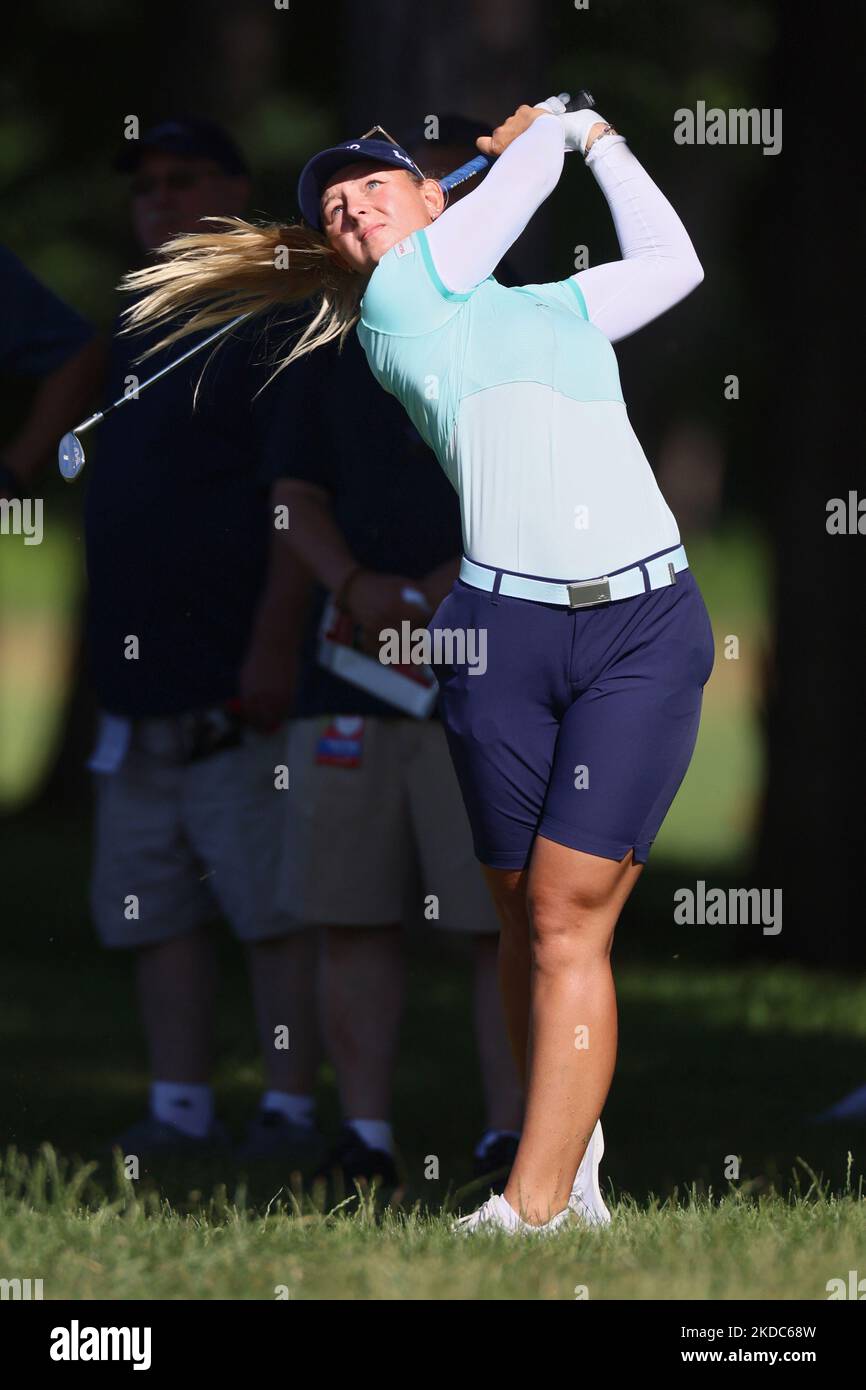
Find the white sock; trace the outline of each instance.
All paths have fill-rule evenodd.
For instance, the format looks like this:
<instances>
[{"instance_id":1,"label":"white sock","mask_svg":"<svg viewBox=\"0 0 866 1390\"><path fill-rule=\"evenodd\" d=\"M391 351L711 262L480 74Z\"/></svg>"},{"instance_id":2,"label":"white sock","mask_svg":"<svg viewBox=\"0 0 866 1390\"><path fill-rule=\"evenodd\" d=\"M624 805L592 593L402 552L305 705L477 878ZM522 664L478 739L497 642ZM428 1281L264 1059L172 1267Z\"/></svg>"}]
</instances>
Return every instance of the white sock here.
<instances>
[{"instance_id":1,"label":"white sock","mask_svg":"<svg viewBox=\"0 0 866 1390\"><path fill-rule=\"evenodd\" d=\"M510 1130L492 1129L488 1129L482 1136L475 1148L474 1153L476 1157L482 1158L489 1147L502 1136L506 1136L519 1138L519 1132Z\"/></svg>"},{"instance_id":2,"label":"white sock","mask_svg":"<svg viewBox=\"0 0 866 1390\"><path fill-rule=\"evenodd\" d=\"M314 1100L312 1096L290 1093L278 1090L270 1090L263 1094L260 1104L260 1110L277 1111L291 1122L297 1125L312 1128L314 1123Z\"/></svg>"},{"instance_id":3,"label":"white sock","mask_svg":"<svg viewBox=\"0 0 866 1390\"><path fill-rule=\"evenodd\" d=\"M150 1106L152 1116L161 1121L169 1123L191 1137L204 1137L212 1127L214 1115L214 1100L211 1086L204 1084L186 1084L158 1081L151 1084L150 1092Z\"/></svg>"},{"instance_id":4,"label":"white sock","mask_svg":"<svg viewBox=\"0 0 866 1390\"><path fill-rule=\"evenodd\" d=\"M385 1121L364 1119L349 1119L347 1123L369 1147L390 1154L394 1154L394 1147L393 1132L391 1123Z\"/></svg>"}]
</instances>

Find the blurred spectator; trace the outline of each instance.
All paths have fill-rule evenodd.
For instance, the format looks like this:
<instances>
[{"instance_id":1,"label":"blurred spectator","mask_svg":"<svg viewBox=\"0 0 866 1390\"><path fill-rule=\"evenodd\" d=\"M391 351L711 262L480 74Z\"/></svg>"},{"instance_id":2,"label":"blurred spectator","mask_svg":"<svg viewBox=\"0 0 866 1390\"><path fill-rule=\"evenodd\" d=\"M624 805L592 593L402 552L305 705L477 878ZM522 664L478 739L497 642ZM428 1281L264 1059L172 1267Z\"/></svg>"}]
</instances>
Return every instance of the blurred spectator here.
<instances>
[{"instance_id":1,"label":"blurred spectator","mask_svg":"<svg viewBox=\"0 0 866 1390\"><path fill-rule=\"evenodd\" d=\"M427 177L440 179L479 154L476 141L479 136L493 134L491 125L454 113L447 113L439 117L412 126L403 133L402 144ZM484 170L459 185L449 194L448 204L455 202L477 187Z\"/></svg>"},{"instance_id":2,"label":"blurred spectator","mask_svg":"<svg viewBox=\"0 0 866 1390\"><path fill-rule=\"evenodd\" d=\"M657 481L677 519L681 534L686 539L714 529L720 519L725 469L722 441L708 426L697 420L681 419L674 422L665 433L659 449L656 470Z\"/></svg>"},{"instance_id":3,"label":"blurred spectator","mask_svg":"<svg viewBox=\"0 0 866 1390\"><path fill-rule=\"evenodd\" d=\"M0 302L4 308L0 317L0 373L13 377L42 378L24 424L0 453L0 495L12 495L27 489L40 467L54 454L58 441L88 407L97 385L104 361L104 349L89 324L37 280L17 257L0 245Z\"/></svg>"},{"instance_id":4,"label":"blurred spectator","mask_svg":"<svg viewBox=\"0 0 866 1390\"><path fill-rule=\"evenodd\" d=\"M91 664L102 716L92 762L98 788L91 906L103 945L134 950L141 1014L147 1038L151 1073L150 1114L115 1139L125 1153L196 1150L227 1143L227 1133L215 1116L211 1083L215 961L208 921L220 911L246 948L268 1089L250 1129L261 1136L294 1124L305 1143L317 1060L316 1019L307 984L314 967L314 940L272 902L281 823L274 768L284 760L280 726L288 711L293 683L293 641L309 592L309 581L286 546L276 546L266 462L273 392L252 400L272 369L241 332L206 359L195 359L105 419L86 497L86 545L89 582L88 637ZM245 163L227 135L209 122L165 121L124 151L118 166L131 175L132 221L144 251L176 233L197 230L202 216L242 214L251 188ZM106 396L113 401L177 354L165 349L138 366L135 360L154 338L114 338ZM284 1028L290 1029L291 1048L276 1041Z\"/></svg>"}]
</instances>

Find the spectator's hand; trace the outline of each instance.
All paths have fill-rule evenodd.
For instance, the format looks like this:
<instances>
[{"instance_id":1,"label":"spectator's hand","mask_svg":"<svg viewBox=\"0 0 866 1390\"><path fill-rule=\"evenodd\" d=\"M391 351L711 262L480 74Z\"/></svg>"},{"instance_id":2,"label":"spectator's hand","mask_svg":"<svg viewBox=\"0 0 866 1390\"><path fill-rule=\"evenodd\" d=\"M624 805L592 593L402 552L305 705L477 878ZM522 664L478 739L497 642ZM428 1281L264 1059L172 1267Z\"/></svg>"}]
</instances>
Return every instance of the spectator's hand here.
<instances>
[{"instance_id":1,"label":"spectator's hand","mask_svg":"<svg viewBox=\"0 0 866 1390\"><path fill-rule=\"evenodd\" d=\"M455 581L459 574L459 559L452 564L445 564L432 571L417 582L416 588L422 592L427 600L430 610L428 617L433 615L447 596L452 591Z\"/></svg>"},{"instance_id":2,"label":"spectator's hand","mask_svg":"<svg viewBox=\"0 0 866 1390\"><path fill-rule=\"evenodd\" d=\"M239 692L242 716L247 723L262 733L273 732L288 716L294 696L298 671L297 653L290 643L271 637L256 636L251 644L241 669Z\"/></svg>"},{"instance_id":3,"label":"spectator's hand","mask_svg":"<svg viewBox=\"0 0 866 1390\"><path fill-rule=\"evenodd\" d=\"M349 584L346 596L346 605L351 616L363 629L368 651L373 641L377 652L379 645L379 632L385 628L399 628L402 621L408 620L414 626L424 625L430 614L427 610L405 599L402 594L403 589L416 590L420 587L416 581L403 576L383 574L362 570L356 574Z\"/></svg>"}]
</instances>

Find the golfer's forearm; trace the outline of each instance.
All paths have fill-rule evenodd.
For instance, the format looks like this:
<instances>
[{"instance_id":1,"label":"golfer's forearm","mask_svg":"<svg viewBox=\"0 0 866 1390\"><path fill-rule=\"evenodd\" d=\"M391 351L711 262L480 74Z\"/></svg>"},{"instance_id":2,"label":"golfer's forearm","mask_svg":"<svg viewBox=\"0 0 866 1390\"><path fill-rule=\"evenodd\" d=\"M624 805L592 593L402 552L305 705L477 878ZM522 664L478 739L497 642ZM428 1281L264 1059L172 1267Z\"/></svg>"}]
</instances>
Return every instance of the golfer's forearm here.
<instances>
[{"instance_id":1,"label":"golfer's forearm","mask_svg":"<svg viewBox=\"0 0 866 1390\"><path fill-rule=\"evenodd\" d=\"M446 287L455 292L467 291L489 276L558 182L564 162L564 130L557 116L547 115L537 118L495 161L480 187L446 210L425 233L439 275Z\"/></svg>"},{"instance_id":2,"label":"golfer's forearm","mask_svg":"<svg viewBox=\"0 0 866 1390\"><path fill-rule=\"evenodd\" d=\"M357 563L334 517L329 500L324 492L304 484L283 480L276 485L275 499L289 508L289 527L281 535L283 545L295 555L330 592L337 592L352 569L356 568Z\"/></svg>"},{"instance_id":3,"label":"golfer's forearm","mask_svg":"<svg viewBox=\"0 0 866 1390\"><path fill-rule=\"evenodd\" d=\"M585 162L602 191L610 209L623 259L670 260L690 263L700 269L696 252L680 217L620 134L614 134L595 142Z\"/></svg>"},{"instance_id":4,"label":"golfer's forearm","mask_svg":"<svg viewBox=\"0 0 866 1390\"><path fill-rule=\"evenodd\" d=\"M602 190L611 212L623 260L595 266L572 277L584 296L590 320L615 342L653 320L691 292L703 280L703 269L688 234L678 214L632 152L620 134L601 137L592 147L585 162Z\"/></svg>"}]
</instances>

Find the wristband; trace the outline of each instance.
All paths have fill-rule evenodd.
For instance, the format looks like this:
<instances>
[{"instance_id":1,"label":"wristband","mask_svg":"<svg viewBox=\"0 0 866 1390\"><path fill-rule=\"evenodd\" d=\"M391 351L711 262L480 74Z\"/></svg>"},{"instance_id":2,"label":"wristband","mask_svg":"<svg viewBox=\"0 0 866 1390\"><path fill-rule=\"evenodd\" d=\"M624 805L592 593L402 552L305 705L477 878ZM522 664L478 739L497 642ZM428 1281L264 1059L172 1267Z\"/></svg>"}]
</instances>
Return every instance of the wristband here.
<instances>
[{"instance_id":1,"label":"wristband","mask_svg":"<svg viewBox=\"0 0 866 1390\"><path fill-rule=\"evenodd\" d=\"M566 151L579 152L586 157L586 142L590 132L594 125L599 124L607 125L605 118L592 108L572 112L567 112L559 115L559 119L564 126Z\"/></svg>"},{"instance_id":2,"label":"wristband","mask_svg":"<svg viewBox=\"0 0 866 1390\"><path fill-rule=\"evenodd\" d=\"M586 154L584 156L585 162L589 160L598 144L613 135L615 144L624 141L625 137L620 134L612 125L606 124L602 132L595 138Z\"/></svg>"}]
</instances>

